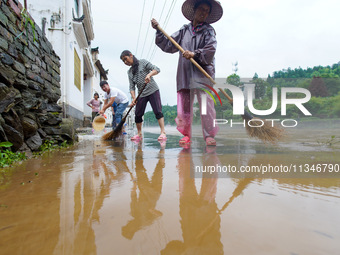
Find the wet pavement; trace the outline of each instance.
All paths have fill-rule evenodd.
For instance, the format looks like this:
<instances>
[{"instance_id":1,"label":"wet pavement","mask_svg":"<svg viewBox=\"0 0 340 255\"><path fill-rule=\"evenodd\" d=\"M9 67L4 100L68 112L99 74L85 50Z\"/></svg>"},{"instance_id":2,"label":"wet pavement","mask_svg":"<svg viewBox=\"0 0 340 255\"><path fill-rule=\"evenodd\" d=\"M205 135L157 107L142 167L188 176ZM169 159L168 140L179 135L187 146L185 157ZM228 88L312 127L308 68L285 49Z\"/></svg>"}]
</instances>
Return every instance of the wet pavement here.
<instances>
[{"instance_id":1,"label":"wet pavement","mask_svg":"<svg viewBox=\"0 0 340 255\"><path fill-rule=\"evenodd\" d=\"M335 169L340 163L340 147L327 145L333 134L338 134L338 128L293 130L285 142L275 145L266 145L247 137L243 130L233 130L221 129L217 139L217 147L206 147L198 129L194 131L195 137L191 146L186 148L178 146L179 137L175 130L168 127L168 139L166 143L157 142L158 129L148 128L141 142L131 142L128 135L118 141L100 142L100 133L81 135L81 141L70 149L51 152L24 162L14 167L12 173L1 176L0 197L0 254L168 254L340 254L340 173ZM273 173L205 172L196 170L231 166L238 170L243 166L295 167L296 172ZM310 167L319 165L333 168L333 171L305 171L306 164Z\"/></svg>"}]
</instances>

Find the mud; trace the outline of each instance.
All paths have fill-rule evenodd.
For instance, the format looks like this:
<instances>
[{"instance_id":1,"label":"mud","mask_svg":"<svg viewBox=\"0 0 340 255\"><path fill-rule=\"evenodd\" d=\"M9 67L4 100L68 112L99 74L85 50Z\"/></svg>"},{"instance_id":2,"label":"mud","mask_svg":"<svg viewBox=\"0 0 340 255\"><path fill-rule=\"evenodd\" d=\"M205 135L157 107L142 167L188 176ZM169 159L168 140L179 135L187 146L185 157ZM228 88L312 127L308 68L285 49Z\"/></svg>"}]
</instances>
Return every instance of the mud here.
<instances>
[{"instance_id":1,"label":"mud","mask_svg":"<svg viewBox=\"0 0 340 255\"><path fill-rule=\"evenodd\" d=\"M128 136L116 142L101 142L100 134L82 135L80 143L70 149L53 152L15 166L11 174L2 175L0 190L0 254L199 254L340 254L340 173L326 173L308 172L273 175L235 173L195 173L195 166L230 165L239 167L266 164L279 165L340 164L339 149L335 145L331 146L316 140L329 139L336 129L318 130L296 130L286 141L274 146L250 139L240 130L220 130L216 148L206 147L198 129L193 130L195 135L191 147L183 148L178 146L179 135L174 128L167 127L168 139L166 143L157 142L157 129L146 129L143 141L139 143L130 142Z\"/></svg>"}]
</instances>

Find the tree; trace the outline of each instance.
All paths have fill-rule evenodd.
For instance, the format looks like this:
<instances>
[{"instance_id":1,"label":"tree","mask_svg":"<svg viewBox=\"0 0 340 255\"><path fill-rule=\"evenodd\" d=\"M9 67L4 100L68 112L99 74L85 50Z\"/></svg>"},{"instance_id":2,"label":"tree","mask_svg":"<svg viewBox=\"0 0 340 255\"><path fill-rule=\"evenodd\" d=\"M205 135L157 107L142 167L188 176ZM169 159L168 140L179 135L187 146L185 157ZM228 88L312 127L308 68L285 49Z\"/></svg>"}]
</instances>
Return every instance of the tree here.
<instances>
[{"instance_id":1,"label":"tree","mask_svg":"<svg viewBox=\"0 0 340 255\"><path fill-rule=\"evenodd\" d=\"M325 84L322 78L320 77L313 77L312 82L311 80L311 84L309 87L309 91L310 91L312 96L317 97L326 97L328 96L328 92Z\"/></svg>"},{"instance_id":2,"label":"tree","mask_svg":"<svg viewBox=\"0 0 340 255\"><path fill-rule=\"evenodd\" d=\"M253 77L253 81L255 84L255 98L257 99L261 99L265 96L266 92L267 85L268 86L270 85L267 82L260 78L258 78L254 80L254 78Z\"/></svg>"},{"instance_id":3,"label":"tree","mask_svg":"<svg viewBox=\"0 0 340 255\"><path fill-rule=\"evenodd\" d=\"M240 77L235 73L227 77L227 83L233 85L240 86L241 84Z\"/></svg>"}]
</instances>

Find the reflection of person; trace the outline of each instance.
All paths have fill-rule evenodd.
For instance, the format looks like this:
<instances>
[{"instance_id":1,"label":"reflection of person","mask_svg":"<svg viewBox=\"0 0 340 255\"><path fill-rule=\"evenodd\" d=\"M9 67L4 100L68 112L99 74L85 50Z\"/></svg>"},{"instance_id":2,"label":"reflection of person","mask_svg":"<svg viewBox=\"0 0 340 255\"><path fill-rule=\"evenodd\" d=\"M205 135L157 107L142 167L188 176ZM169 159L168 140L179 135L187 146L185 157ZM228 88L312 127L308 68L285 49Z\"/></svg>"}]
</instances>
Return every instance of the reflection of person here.
<instances>
[{"instance_id":1,"label":"reflection of person","mask_svg":"<svg viewBox=\"0 0 340 255\"><path fill-rule=\"evenodd\" d=\"M90 121L94 121L93 120L98 113L99 113L100 109L100 107L102 103L99 99L99 95L98 93L94 93L94 98L92 99L88 102L87 103L88 106L92 108L92 120Z\"/></svg>"},{"instance_id":2,"label":"reflection of person","mask_svg":"<svg viewBox=\"0 0 340 255\"><path fill-rule=\"evenodd\" d=\"M217 174L212 175L207 173L203 174L200 191L198 193L195 183L195 179L190 176L190 172L193 165L190 149L183 149L179 155L178 160L179 183L181 227L182 229L183 241L176 240L170 241L167 245L161 252L161 254L223 254L223 246L221 242L220 223L220 217L218 213L218 208L215 199L217 188ZM219 160L215 151L211 151L203 155L202 162L202 166L207 166L219 164Z\"/></svg>"},{"instance_id":3,"label":"reflection of person","mask_svg":"<svg viewBox=\"0 0 340 255\"><path fill-rule=\"evenodd\" d=\"M185 50L179 58L177 73L177 119L176 117L177 129L185 136L180 140L180 144L185 144L190 143L193 101L194 92L196 93L200 107L201 108L202 95L205 91L198 89L190 90L193 86L193 81L201 81L206 79L199 69L191 63L190 58L196 60L213 79L215 75L215 64L214 57L217 45L214 28L210 24L217 21L222 17L223 11L220 2L213 0L186 0L182 6L182 11L184 16L192 22L185 25L178 31L173 34L172 38ZM203 134L206 144L215 146L216 142L214 138L218 130L218 127L213 127L213 121L216 117L213 100L210 96L206 97L207 103L207 111L205 115L201 115L201 119ZM157 30L156 37L156 44L165 52L170 53L174 53L179 51L175 45L171 43L161 31ZM153 28L157 29L158 23L154 18L151 22Z\"/></svg>"},{"instance_id":4,"label":"reflection of person","mask_svg":"<svg viewBox=\"0 0 340 255\"><path fill-rule=\"evenodd\" d=\"M162 111L161 97L160 96L159 88L152 76L156 75L161 71L158 67L143 59L138 60L130 51L126 50L121 53L120 58L125 64L132 67L128 70L128 74L130 85L130 92L132 97L132 101L131 105L136 105L135 116L135 120L137 128L138 134L132 137L131 140L140 140L142 137L142 127L143 117L147 103L149 102L151 105L156 118L158 121L161 131L160 135L157 140L166 140L166 136L164 126L164 117ZM135 87L137 86L139 92L142 89L145 83L147 83L147 85L139 98L137 102L136 101Z\"/></svg>"},{"instance_id":5,"label":"reflection of person","mask_svg":"<svg viewBox=\"0 0 340 255\"><path fill-rule=\"evenodd\" d=\"M115 128L117 124L120 124L116 122L116 117L115 113L117 109L117 103L115 102L114 101L111 107L112 113L112 127Z\"/></svg>"},{"instance_id":6,"label":"reflection of person","mask_svg":"<svg viewBox=\"0 0 340 255\"><path fill-rule=\"evenodd\" d=\"M120 140L122 141L114 141L112 145L112 143L110 143L110 147L113 149L114 153L114 157L113 164L116 171L115 177L116 175L117 180L126 173L127 173L130 175L131 179L133 178L130 170L127 163L127 157L125 154L126 149L126 145L125 140Z\"/></svg>"},{"instance_id":7,"label":"reflection of person","mask_svg":"<svg viewBox=\"0 0 340 255\"><path fill-rule=\"evenodd\" d=\"M113 102L117 102L117 109L115 113L116 117L116 123L120 123L122 119L122 116L124 111L128 105L128 98L124 92L117 88L110 87L107 81L102 81L101 80L100 85L103 91L107 93L104 94L105 101L104 99L104 105L102 109L99 113L103 115L106 110L112 106Z\"/></svg>"},{"instance_id":8,"label":"reflection of person","mask_svg":"<svg viewBox=\"0 0 340 255\"><path fill-rule=\"evenodd\" d=\"M158 217L162 216L162 212L155 209L158 200L161 194L162 186L163 174L163 170L165 166L165 161L164 157L160 156L150 181L143 163L143 151L141 150L141 146L139 146L136 155L136 177L137 179L131 192L131 201L130 205L131 211L131 215L133 219L129 221L126 225L122 227L122 235L128 239L132 239L135 233L144 228L153 224L153 223ZM161 148L159 153L162 154L164 153L164 149ZM137 186L139 190L139 196L137 196Z\"/></svg>"}]
</instances>

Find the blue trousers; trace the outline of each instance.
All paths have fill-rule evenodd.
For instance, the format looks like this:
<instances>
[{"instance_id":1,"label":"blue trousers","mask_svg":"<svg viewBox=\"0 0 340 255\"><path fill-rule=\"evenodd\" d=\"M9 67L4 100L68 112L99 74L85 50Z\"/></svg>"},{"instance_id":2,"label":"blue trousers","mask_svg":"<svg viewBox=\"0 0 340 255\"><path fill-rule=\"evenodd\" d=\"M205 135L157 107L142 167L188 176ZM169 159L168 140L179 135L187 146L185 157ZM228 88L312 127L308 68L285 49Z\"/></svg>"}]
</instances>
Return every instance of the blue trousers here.
<instances>
[{"instance_id":1,"label":"blue trousers","mask_svg":"<svg viewBox=\"0 0 340 255\"><path fill-rule=\"evenodd\" d=\"M124 112L128 105L128 101L127 103L121 103L117 105L117 108L115 114L116 118L115 122L116 120L116 125L117 125L121 122L123 115Z\"/></svg>"}]
</instances>

